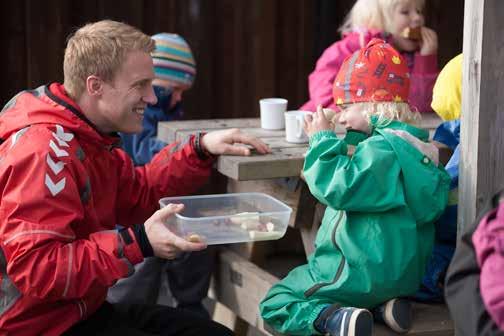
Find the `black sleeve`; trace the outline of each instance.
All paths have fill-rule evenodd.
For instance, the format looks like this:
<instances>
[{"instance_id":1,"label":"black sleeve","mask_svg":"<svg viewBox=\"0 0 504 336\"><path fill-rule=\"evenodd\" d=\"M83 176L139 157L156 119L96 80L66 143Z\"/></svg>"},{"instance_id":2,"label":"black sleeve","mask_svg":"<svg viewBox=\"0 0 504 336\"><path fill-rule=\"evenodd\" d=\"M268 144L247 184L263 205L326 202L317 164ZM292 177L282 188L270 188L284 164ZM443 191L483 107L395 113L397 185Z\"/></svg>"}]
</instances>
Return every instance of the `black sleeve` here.
<instances>
[{"instance_id":1,"label":"black sleeve","mask_svg":"<svg viewBox=\"0 0 504 336\"><path fill-rule=\"evenodd\" d=\"M143 254L144 258L153 256L154 255L152 247L145 232L145 228L143 224L138 224L131 227L135 235L136 240L138 243ZM132 238L131 238L127 228L119 229L119 233L122 237L125 243L125 244L129 244L133 242Z\"/></svg>"},{"instance_id":2,"label":"black sleeve","mask_svg":"<svg viewBox=\"0 0 504 336\"><path fill-rule=\"evenodd\" d=\"M461 336L487 336L491 335L504 336L504 332L499 330L499 328L488 313L482 299L479 287L480 273L480 269L477 263L474 247L472 241L472 236L482 218L490 211L497 206L502 192L494 196L488 203L477 220L472 225L468 225L457 242L456 250L448 270L445 283L445 294L447 303L452 317L454 321L456 335Z\"/></svg>"}]
</instances>

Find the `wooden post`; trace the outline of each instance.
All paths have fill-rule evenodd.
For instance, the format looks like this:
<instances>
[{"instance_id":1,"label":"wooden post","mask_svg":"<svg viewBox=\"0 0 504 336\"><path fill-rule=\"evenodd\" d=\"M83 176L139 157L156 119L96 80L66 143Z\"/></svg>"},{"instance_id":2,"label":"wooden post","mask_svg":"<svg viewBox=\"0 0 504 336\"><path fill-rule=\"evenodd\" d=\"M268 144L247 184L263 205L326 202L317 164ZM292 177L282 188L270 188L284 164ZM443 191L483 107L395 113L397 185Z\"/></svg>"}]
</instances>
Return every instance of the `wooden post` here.
<instances>
[{"instance_id":1,"label":"wooden post","mask_svg":"<svg viewBox=\"0 0 504 336\"><path fill-rule=\"evenodd\" d=\"M464 24L463 65L463 91L461 125L461 150L458 219L458 232L475 219L483 204L492 194L504 186L504 72L504 22L503 18L504 10L504 0L465 0Z\"/></svg>"}]
</instances>

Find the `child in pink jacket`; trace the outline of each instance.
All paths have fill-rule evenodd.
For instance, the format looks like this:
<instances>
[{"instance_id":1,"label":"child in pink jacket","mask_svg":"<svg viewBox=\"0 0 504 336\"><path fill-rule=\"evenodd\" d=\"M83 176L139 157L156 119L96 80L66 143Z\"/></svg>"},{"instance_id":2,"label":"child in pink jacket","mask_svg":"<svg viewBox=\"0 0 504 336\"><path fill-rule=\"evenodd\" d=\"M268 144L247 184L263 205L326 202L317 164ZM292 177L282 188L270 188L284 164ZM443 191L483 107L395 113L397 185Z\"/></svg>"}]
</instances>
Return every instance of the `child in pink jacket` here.
<instances>
[{"instance_id":1,"label":"child in pink jacket","mask_svg":"<svg viewBox=\"0 0 504 336\"><path fill-rule=\"evenodd\" d=\"M480 290L482 298L488 312L501 331L504 331L504 203L501 195L500 205L482 219L472 238L475 249L477 261L480 268Z\"/></svg>"},{"instance_id":2,"label":"child in pink jacket","mask_svg":"<svg viewBox=\"0 0 504 336\"><path fill-rule=\"evenodd\" d=\"M315 111L318 105L336 110L340 110L333 104L332 91L334 79L344 59L351 54L365 46L371 39L376 37L384 39L391 43L407 59L410 72L410 85L409 102L420 112L431 112L432 90L438 73L437 58L438 41L436 32L424 26L425 20L422 12L425 0L357 0L344 23L340 28L343 38L327 48L317 62L315 70L309 75L309 92L310 100L302 106L301 110ZM404 29L409 28L420 28L421 40L403 37Z\"/></svg>"}]
</instances>

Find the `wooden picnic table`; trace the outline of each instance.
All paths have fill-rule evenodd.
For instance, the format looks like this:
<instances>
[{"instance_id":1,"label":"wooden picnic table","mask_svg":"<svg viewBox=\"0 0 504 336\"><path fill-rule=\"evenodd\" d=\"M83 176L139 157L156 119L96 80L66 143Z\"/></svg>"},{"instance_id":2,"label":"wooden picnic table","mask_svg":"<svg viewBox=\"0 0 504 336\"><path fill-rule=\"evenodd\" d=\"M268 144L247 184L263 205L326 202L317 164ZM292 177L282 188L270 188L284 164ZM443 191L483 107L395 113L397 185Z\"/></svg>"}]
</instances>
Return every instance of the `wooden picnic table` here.
<instances>
[{"instance_id":1,"label":"wooden picnic table","mask_svg":"<svg viewBox=\"0 0 504 336\"><path fill-rule=\"evenodd\" d=\"M272 153L267 155L253 154L247 157L237 156L220 156L217 163L217 170L224 175L236 181L261 180L266 179L299 176L302 169L308 144L298 144L290 143L285 140L285 130L267 130L260 128L260 118L241 118L239 119L219 119L163 122L158 123L158 138L168 143L182 139L191 134L231 128L238 128L259 138L271 147ZM442 121L435 113L423 113L420 126L432 132ZM341 126L335 130L338 135L342 135L346 132Z\"/></svg>"},{"instance_id":2,"label":"wooden picnic table","mask_svg":"<svg viewBox=\"0 0 504 336\"><path fill-rule=\"evenodd\" d=\"M227 192L264 192L286 203L293 211L288 225L299 232L306 257L313 252L315 237L325 209L311 194L305 182L298 178L302 170L308 144L295 144L285 141L285 130L267 130L260 128L260 118L242 118L240 119L220 119L162 122L158 124L158 138L168 143L179 140L197 132L208 132L221 129L238 128L257 137L270 146L272 153L267 155L253 154L247 157L239 156L220 156L217 161L216 169L227 178ZM272 263L270 242L233 244L220 252L218 271L214 279L211 294L219 303L218 320L233 328L238 335L246 335L249 323L265 334L275 334L262 323L257 311L259 302L268 290L278 279L273 273L287 271L296 265L285 260L278 261L273 269L266 269ZM445 306L441 306L422 314L423 318L415 322L413 335L452 335L453 328ZM422 120L419 126L428 130L431 134L441 122L441 118L433 114L422 114ZM375 335L391 335L391 331L379 326ZM336 133L341 136L346 132L342 127L336 129ZM425 311L425 306L415 306L416 310ZM237 320L234 316L238 316L243 320Z\"/></svg>"}]
</instances>

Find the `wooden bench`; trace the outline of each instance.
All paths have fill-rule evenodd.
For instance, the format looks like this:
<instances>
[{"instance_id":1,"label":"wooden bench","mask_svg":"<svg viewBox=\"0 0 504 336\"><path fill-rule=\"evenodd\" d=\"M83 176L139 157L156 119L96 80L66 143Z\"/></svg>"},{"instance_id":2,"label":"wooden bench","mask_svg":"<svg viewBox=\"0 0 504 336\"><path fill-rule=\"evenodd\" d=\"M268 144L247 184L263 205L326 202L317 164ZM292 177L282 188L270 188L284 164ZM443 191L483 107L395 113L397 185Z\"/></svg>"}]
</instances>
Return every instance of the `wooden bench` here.
<instances>
[{"instance_id":1,"label":"wooden bench","mask_svg":"<svg viewBox=\"0 0 504 336\"><path fill-rule=\"evenodd\" d=\"M301 236L303 248L297 259L289 258L283 259L274 258L276 252L272 248L271 242L266 242L243 244L234 244L222 251L218 264L219 270L214 280L212 294L215 299L230 309L239 319L232 319L229 310L225 318L238 335L247 335L248 324L253 326L266 335L278 335L261 320L258 310L259 303L271 286L286 275L291 269L306 262L306 256L313 252L315 236L326 208L312 196L304 180L296 179L289 181L276 180L236 181L231 178L228 182L228 192L263 192L283 201L293 209L289 226ZM436 305L414 304L414 313L416 317L413 329L408 335L454 335L453 325L445 305ZM440 161L445 165L451 155L451 149L441 144L435 143L440 150ZM395 334L389 329L383 326L377 325L375 329L375 335L388 335ZM299 242L286 242L291 246L299 246Z\"/></svg>"},{"instance_id":2,"label":"wooden bench","mask_svg":"<svg viewBox=\"0 0 504 336\"><path fill-rule=\"evenodd\" d=\"M264 323L259 314L258 308L260 302L272 285L279 281L279 277L270 272L286 274L286 270L305 262L300 258L281 258L276 260L270 259L269 263L273 268L271 272L258 266L231 250L224 248L219 255L218 269L215 275L210 293L211 297L227 307L245 321L267 335L280 335ZM450 318L449 313L445 305L430 305L414 303L414 321L412 330L407 335L428 336L443 336L454 335L453 323ZM375 336L396 335L391 330L381 325L375 325Z\"/></svg>"}]
</instances>

